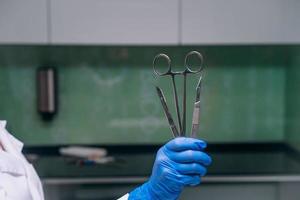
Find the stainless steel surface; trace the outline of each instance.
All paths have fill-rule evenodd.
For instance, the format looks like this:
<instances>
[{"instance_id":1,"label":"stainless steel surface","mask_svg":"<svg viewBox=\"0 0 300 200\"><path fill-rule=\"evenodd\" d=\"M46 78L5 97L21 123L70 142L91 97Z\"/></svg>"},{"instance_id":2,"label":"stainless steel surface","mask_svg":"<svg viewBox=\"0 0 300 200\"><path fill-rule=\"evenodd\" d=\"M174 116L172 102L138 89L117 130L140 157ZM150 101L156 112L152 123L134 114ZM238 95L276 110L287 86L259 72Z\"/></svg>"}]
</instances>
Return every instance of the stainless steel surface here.
<instances>
[{"instance_id":1,"label":"stainless steel surface","mask_svg":"<svg viewBox=\"0 0 300 200\"><path fill-rule=\"evenodd\" d=\"M154 71L157 76L162 76L166 75L166 73L171 72L171 59L165 54L159 54L154 58L153 63L153 67ZM175 107L177 116L178 126L179 124L180 135L182 132L182 125L180 112L179 103L178 97L176 84L175 79L175 74L171 73L170 73L171 79L172 80L173 96L175 103ZM167 71L162 73L157 70L156 69L155 65L156 66L159 59L159 58L163 58L167 61L168 67ZM177 136L179 136L178 134Z\"/></svg>"},{"instance_id":2,"label":"stainless steel surface","mask_svg":"<svg viewBox=\"0 0 300 200\"><path fill-rule=\"evenodd\" d=\"M278 182L300 182L300 175L256 175L250 176L207 176L202 178L202 183L257 183ZM53 185L62 184L60 185L69 184L122 184L127 183L125 184L133 183L131 184L141 183L145 182L149 177L109 177L107 178L48 178L42 179L43 184L48 185Z\"/></svg>"},{"instance_id":3,"label":"stainless steel surface","mask_svg":"<svg viewBox=\"0 0 300 200\"><path fill-rule=\"evenodd\" d=\"M196 74L202 71L203 69L203 58L201 54L199 52L195 51L191 51L185 56L184 65L184 70L180 71L174 71L172 70L171 59L165 54L160 54L156 55L153 61L153 67L154 73L158 76L171 76L172 80L173 92L175 102L175 106L177 115L178 123L180 132L179 136L185 136L186 134L186 88L187 74ZM182 123L181 120L180 111L179 107L177 90L175 82L175 76L178 75L183 75L184 79L183 86L183 101L182 105L183 109L182 118ZM167 69L162 71L158 70L158 61L159 59L163 59L167 61ZM193 66L189 64L189 60L192 56L196 56L199 61L200 59L200 64L196 66L194 71Z\"/></svg>"},{"instance_id":4,"label":"stainless steel surface","mask_svg":"<svg viewBox=\"0 0 300 200\"><path fill-rule=\"evenodd\" d=\"M55 114L57 110L56 93L56 76L55 69L53 68L39 68L37 74L37 84L38 110L42 116L50 116Z\"/></svg>"},{"instance_id":5,"label":"stainless steel surface","mask_svg":"<svg viewBox=\"0 0 300 200\"><path fill-rule=\"evenodd\" d=\"M145 177L112 177L110 178L48 178L42 179L43 184L46 185L58 185L56 184L64 185L69 184L67 185L74 184L111 184L136 183L142 183L144 182L149 178Z\"/></svg>"},{"instance_id":6,"label":"stainless steel surface","mask_svg":"<svg viewBox=\"0 0 300 200\"><path fill-rule=\"evenodd\" d=\"M188 77L186 77L188 73L192 73L192 74L200 72L203 68L202 67L203 62L203 58L201 54L199 52L195 51L191 51L186 55L184 63L186 70L185 68L185 73L183 73L184 79L183 102L183 123L182 121L183 126L182 135L185 136L186 132L186 78ZM187 64L189 63L189 58L194 55L196 55L200 61L200 64L195 68L198 70L193 70L191 66L191 65ZM194 119L193 120L194 122Z\"/></svg>"},{"instance_id":7,"label":"stainless steel surface","mask_svg":"<svg viewBox=\"0 0 300 200\"><path fill-rule=\"evenodd\" d=\"M194 104L193 115L192 122L191 137L196 138L199 130L200 113L200 98L201 90L202 76L201 76L197 85L196 90L196 99Z\"/></svg>"},{"instance_id":8,"label":"stainless steel surface","mask_svg":"<svg viewBox=\"0 0 300 200\"><path fill-rule=\"evenodd\" d=\"M179 135L177 128L172 117L167 105L164 95L162 91L159 87L156 87L157 92L163 107L164 112L167 119L172 132L174 137L178 137Z\"/></svg>"}]
</instances>

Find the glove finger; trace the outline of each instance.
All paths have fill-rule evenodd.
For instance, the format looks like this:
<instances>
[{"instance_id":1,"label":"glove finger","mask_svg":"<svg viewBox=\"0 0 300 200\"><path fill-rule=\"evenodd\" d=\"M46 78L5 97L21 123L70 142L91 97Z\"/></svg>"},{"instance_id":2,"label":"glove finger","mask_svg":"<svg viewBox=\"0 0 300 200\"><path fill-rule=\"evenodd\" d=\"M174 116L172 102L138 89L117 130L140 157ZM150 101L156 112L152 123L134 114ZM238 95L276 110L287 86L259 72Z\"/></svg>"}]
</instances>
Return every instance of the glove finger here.
<instances>
[{"instance_id":1,"label":"glove finger","mask_svg":"<svg viewBox=\"0 0 300 200\"><path fill-rule=\"evenodd\" d=\"M202 164L206 166L210 165L212 161L211 157L207 154L203 152L199 151L189 150L185 150L187 151L177 152L166 152L169 158L174 161L178 163L198 163Z\"/></svg>"},{"instance_id":2,"label":"glove finger","mask_svg":"<svg viewBox=\"0 0 300 200\"><path fill-rule=\"evenodd\" d=\"M197 150L199 151L205 149L207 145L206 142L203 141L198 139L193 138L179 137L168 142L165 146L168 150L175 151L193 150Z\"/></svg>"},{"instance_id":3,"label":"glove finger","mask_svg":"<svg viewBox=\"0 0 300 200\"><path fill-rule=\"evenodd\" d=\"M196 163L191 163L193 164L176 164L176 166L175 167L178 172L185 175L192 175L190 174L204 176L207 172L206 168L200 164Z\"/></svg>"},{"instance_id":4,"label":"glove finger","mask_svg":"<svg viewBox=\"0 0 300 200\"><path fill-rule=\"evenodd\" d=\"M201 177L199 176L189 176L183 175L181 179L184 185L195 186L195 185L199 185L201 181Z\"/></svg>"}]
</instances>

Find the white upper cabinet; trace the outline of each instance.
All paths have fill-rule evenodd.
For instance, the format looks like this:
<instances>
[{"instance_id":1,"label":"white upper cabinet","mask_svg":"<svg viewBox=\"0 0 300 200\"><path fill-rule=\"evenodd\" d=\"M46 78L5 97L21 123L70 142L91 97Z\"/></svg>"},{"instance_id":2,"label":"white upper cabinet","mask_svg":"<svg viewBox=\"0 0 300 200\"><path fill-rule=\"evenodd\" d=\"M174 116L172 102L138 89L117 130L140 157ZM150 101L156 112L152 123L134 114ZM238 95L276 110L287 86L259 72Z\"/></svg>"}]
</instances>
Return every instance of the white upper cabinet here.
<instances>
[{"instance_id":1,"label":"white upper cabinet","mask_svg":"<svg viewBox=\"0 0 300 200\"><path fill-rule=\"evenodd\" d=\"M51 24L50 37L51 43L56 44L118 44L179 44L179 0L50 0L51 8Z\"/></svg>"},{"instance_id":2,"label":"white upper cabinet","mask_svg":"<svg viewBox=\"0 0 300 200\"><path fill-rule=\"evenodd\" d=\"M218 0L182 0L182 23L181 44L260 44L295 43L300 42L300 5L298 0Z\"/></svg>"},{"instance_id":3,"label":"white upper cabinet","mask_svg":"<svg viewBox=\"0 0 300 200\"><path fill-rule=\"evenodd\" d=\"M17 0L0 0L0 44L45 44L47 41L47 5L46 0L27 0L23 1Z\"/></svg>"},{"instance_id":4,"label":"white upper cabinet","mask_svg":"<svg viewBox=\"0 0 300 200\"><path fill-rule=\"evenodd\" d=\"M300 41L300 1L298 0L287 0L283 2L284 24L284 26L282 30L283 34L283 42L286 43L293 43L291 44L298 43L299 45Z\"/></svg>"},{"instance_id":5,"label":"white upper cabinet","mask_svg":"<svg viewBox=\"0 0 300 200\"><path fill-rule=\"evenodd\" d=\"M300 0L27 0L23 1L15 0L0 0L0 44L52 44L123 45L176 45L181 44L186 45L219 44L300 44Z\"/></svg>"}]
</instances>

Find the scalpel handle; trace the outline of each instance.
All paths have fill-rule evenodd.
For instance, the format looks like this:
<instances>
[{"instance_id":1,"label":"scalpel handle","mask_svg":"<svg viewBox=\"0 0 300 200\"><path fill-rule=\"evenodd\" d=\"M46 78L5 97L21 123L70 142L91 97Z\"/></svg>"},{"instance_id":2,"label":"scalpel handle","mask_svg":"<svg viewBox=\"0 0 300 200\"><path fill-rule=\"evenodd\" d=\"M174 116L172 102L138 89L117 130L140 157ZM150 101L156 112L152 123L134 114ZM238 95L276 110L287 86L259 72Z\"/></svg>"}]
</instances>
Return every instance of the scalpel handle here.
<instances>
[{"instance_id":1,"label":"scalpel handle","mask_svg":"<svg viewBox=\"0 0 300 200\"><path fill-rule=\"evenodd\" d=\"M196 102L195 101L193 113L192 125L191 136L192 138L196 138L197 136L197 134L199 130L200 113L200 101Z\"/></svg>"},{"instance_id":2,"label":"scalpel handle","mask_svg":"<svg viewBox=\"0 0 300 200\"><path fill-rule=\"evenodd\" d=\"M177 128L172 117L167 105L163 92L159 87L156 87L157 93L161 102L166 119L167 118L169 125L174 137L178 137L179 135L178 129Z\"/></svg>"}]
</instances>

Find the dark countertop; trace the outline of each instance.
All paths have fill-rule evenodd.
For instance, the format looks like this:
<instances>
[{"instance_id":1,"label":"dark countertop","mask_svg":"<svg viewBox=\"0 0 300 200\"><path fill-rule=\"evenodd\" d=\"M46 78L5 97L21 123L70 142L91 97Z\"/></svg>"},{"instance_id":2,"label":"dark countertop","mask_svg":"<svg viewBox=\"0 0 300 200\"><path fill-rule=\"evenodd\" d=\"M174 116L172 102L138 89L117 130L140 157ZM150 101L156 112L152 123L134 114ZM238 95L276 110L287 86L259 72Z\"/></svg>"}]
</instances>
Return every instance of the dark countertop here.
<instances>
[{"instance_id":1,"label":"dark countertop","mask_svg":"<svg viewBox=\"0 0 300 200\"><path fill-rule=\"evenodd\" d=\"M150 175L156 152L160 145L124 145L122 146L106 146L110 155L115 157L115 162L98 165L81 165L75 164L74 160L64 157L59 156L57 152L59 147L35 147L25 148L25 154L37 154L39 158L32 162L41 178L92 178L115 177L146 177ZM213 163L208 169L208 176L235 176L244 175L248 176L263 175L300 175L300 161L298 153L289 148L287 145L280 143L263 143L257 144L212 144L207 150L213 158Z\"/></svg>"}]
</instances>

